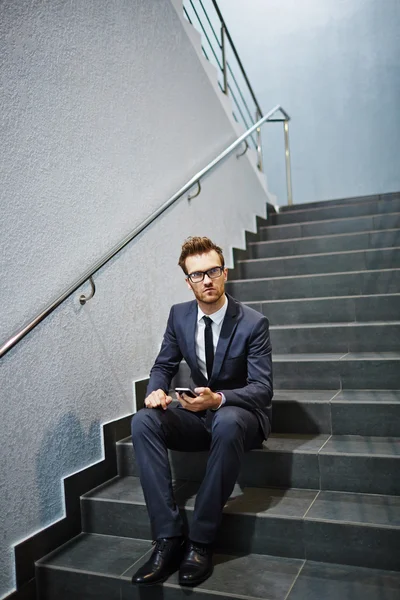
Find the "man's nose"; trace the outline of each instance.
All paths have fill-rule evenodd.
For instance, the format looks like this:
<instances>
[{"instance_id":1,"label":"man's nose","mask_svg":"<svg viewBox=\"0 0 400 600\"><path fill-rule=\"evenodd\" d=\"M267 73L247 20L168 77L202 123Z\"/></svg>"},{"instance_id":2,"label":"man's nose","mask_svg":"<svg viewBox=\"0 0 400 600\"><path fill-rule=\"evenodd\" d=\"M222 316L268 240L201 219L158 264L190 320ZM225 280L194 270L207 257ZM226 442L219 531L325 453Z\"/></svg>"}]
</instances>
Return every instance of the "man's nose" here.
<instances>
[{"instance_id":1,"label":"man's nose","mask_svg":"<svg viewBox=\"0 0 400 600\"><path fill-rule=\"evenodd\" d=\"M207 273L204 273L204 282L207 284L211 282L211 279Z\"/></svg>"}]
</instances>

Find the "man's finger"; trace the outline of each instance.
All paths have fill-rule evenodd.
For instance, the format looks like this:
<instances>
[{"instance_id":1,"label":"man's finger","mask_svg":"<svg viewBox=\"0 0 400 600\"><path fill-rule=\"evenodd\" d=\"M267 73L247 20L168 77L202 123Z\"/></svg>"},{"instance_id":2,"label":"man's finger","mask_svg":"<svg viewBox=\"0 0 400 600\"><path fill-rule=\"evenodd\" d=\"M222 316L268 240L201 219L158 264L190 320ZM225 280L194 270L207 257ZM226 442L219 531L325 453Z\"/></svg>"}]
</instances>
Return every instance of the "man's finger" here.
<instances>
[{"instance_id":1,"label":"man's finger","mask_svg":"<svg viewBox=\"0 0 400 600\"><path fill-rule=\"evenodd\" d=\"M183 407L187 407L188 406L188 402L185 400L184 395L185 394L179 394L178 396L178 400Z\"/></svg>"},{"instance_id":2,"label":"man's finger","mask_svg":"<svg viewBox=\"0 0 400 600\"><path fill-rule=\"evenodd\" d=\"M156 408L158 405L159 407L160 402L159 398L157 396L153 396L151 399L151 407Z\"/></svg>"},{"instance_id":3,"label":"man's finger","mask_svg":"<svg viewBox=\"0 0 400 600\"><path fill-rule=\"evenodd\" d=\"M167 396L163 390L159 389L160 390L153 391L145 400L145 406L148 408L156 408L162 405L165 409L172 399L168 396ZM170 400L167 399L170 398Z\"/></svg>"},{"instance_id":4,"label":"man's finger","mask_svg":"<svg viewBox=\"0 0 400 600\"><path fill-rule=\"evenodd\" d=\"M184 393L183 396L185 400L188 404L193 404L196 400L196 398L193 398Z\"/></svg>"}]
</instances>

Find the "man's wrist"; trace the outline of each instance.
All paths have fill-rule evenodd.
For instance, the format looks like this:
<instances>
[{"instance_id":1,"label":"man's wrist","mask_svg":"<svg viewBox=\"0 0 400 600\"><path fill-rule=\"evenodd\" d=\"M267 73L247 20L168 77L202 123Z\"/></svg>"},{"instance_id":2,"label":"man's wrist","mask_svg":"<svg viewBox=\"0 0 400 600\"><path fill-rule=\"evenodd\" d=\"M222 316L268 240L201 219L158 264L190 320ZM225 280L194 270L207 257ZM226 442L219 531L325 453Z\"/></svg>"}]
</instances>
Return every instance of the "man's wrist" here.
<instances>
[{"instance_id":1,"label":"man's wrist","mask_svg":"<svg viewBox=\"0 0 400 600\"><path fill-rule=\"evenodd\" d=\"M212 409L214 410L218 410L224 403L224 396L223 394L219 392L215 392L216 400L216 406Z\"/></svg>"}]
</instances>

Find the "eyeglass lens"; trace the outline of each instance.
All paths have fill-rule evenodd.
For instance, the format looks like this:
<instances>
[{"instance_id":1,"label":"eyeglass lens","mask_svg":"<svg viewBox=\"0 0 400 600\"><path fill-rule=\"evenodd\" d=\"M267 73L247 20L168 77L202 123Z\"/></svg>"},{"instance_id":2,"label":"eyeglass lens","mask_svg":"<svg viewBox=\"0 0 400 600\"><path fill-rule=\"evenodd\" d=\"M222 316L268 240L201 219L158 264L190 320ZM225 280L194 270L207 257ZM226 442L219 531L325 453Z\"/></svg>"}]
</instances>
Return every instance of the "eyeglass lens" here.
<instances>
[{"instance_id":1,"label":"eyeglass lens","mask_svg":"<svg viewBox=\"0 0 400 600\"><path fill-rule=\"evenodd\" d=\"M223 267L215 267L203 272L195 272L190 274L189 276L190 280L194 283L197 283L203 281L205 275L207 274L210 279L214 279L219 277L223 271Z\"/></svg>"}]
</instances>

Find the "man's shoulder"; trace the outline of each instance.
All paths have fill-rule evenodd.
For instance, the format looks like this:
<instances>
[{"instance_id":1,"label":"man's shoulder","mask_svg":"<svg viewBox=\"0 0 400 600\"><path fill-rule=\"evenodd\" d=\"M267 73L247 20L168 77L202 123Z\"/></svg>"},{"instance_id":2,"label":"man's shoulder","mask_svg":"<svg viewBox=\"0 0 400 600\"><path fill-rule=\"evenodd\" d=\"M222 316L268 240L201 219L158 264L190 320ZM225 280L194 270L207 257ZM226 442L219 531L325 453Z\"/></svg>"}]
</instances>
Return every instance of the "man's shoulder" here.
<instances>
[{"instance_id":1,"label":"man's shoulder","mask_svg":"<svg viewBox=\"0 0 400 600\"><path fill-rule=\"evenodd\" d=\"M174 314L179 315L189 312L195 308L197 304L195 300L191 300L189 301L183 302L175 304L172 305L171 310Z\"/></svg>"},{"instance_id":2,"label":"man's shoulder","mask_svg":"<svg viewBox=\"0 0 400 600\"><path fill-rule=\"evenodd\" d=\"M242 308L244 317L249 323L257 324L256 323L262 320L267 320L267 317L260 312L256 310L249 306L242 304Z\"/></svg>"},{"instance_id":3,"label":"man's shoulder","mask_svg":"<svg viewBox=\"0 0 400 600\"><path fill-rule=\"evenodd\" d=\"M267 317L260 312L249 306L235 299L228 295L228 301L235 303L236 310L240 319L246 322L247 325L254 325L261 320L268 320Z\"/></svg>"}]
</instances>

